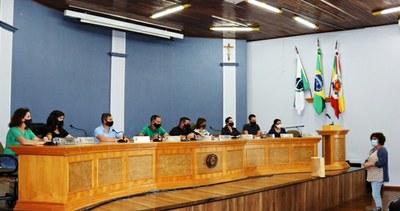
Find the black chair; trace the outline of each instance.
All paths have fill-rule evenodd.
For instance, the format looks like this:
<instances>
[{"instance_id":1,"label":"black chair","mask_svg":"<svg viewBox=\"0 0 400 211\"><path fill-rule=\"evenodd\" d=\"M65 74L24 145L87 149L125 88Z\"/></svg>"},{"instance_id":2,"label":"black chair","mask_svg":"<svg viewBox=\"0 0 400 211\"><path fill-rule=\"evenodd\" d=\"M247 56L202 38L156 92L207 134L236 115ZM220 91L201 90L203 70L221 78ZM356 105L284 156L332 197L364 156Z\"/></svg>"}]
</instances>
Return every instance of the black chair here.
<instances>
[{"instance_id":1,"label":"black chair","mask_svg":"<svg viewBox=\"0 0 400 211\"><path fill-rule=\"evenodd\" d=\"M34 134L39 138L43 138L43 137L46 133L47 132L47 128L46 124L42 123L32 123L29 127Z\"/></svg>"},{"instance_id":2,"label":"black chair","mask_svg":"<svg viewBox=\"0 0 400 211\"><path fill-rule=\"evenodd\" d=\"M399 211L400 209L400 197L393 199L389 204L387 210L390 211Z\"/></svg>"},{"instance_id":3,"label":"black chair","mask_svg":"<svg viewBox=\"0 0 400 211\"><path fill-rule=\"evenodd\" d=\"M14 163L15 167L16 168L3 168L1 164L0 167L0 178L1 180L5 180L8 182L13 183L13 192L11 193L7 193L3 196L0 196L0 200L6 200L7 206L11 208L14 207L18 198L18 173L17 175L18 169L18 161L15 156L4 154L0 154L0 162L5 158L7 158Z\"/></svg>"}]
</instances>

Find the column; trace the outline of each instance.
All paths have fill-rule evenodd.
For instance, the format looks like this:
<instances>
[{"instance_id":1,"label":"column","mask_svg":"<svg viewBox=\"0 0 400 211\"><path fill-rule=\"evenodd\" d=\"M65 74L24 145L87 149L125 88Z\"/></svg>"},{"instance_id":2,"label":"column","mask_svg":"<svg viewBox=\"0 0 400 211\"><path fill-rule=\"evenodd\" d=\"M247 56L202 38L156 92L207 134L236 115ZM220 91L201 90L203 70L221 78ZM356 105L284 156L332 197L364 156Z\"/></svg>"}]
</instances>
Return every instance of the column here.
<instances>
[{"instance_id":1,"label":"column","mask_svg":"<svg viewBox=\"0 0 400 211\"><path fill-rule=\"evenodd\" d=\"M124 130L124 119L125 111L124 107L125 103L125 71L126 49L126 33L121 31L113 30L112 33L112 52L110 53L111 57L111 73L110 96L110 112L113 116L114 122L114 128L117 130Z\"/></svg>"},{"instance_id":2,"label":"column","mask_svg":"<svg viewBox=\"0 0 400 211\"><path fill-rule=\"evenodd\" d=\"M8 124L10 120L11 110L11 96L12 56L13 32L16 30L13 26L14 0L0 0L0 77L0 94L1 98L0 109L0 140L4 147L6 134L8 130Z\"/></svg>"},{"instance_id":3,"label":"column","mask_svg":"<svg viewBox=\"0 0 400 211\"><path fill-rule=\"evenodd\" d=\"M225 125L225 117L231 116L236 122L236 47L236 43L234 39L223 39L223 83L223 125Z\"/></svg>"}]
</instances>

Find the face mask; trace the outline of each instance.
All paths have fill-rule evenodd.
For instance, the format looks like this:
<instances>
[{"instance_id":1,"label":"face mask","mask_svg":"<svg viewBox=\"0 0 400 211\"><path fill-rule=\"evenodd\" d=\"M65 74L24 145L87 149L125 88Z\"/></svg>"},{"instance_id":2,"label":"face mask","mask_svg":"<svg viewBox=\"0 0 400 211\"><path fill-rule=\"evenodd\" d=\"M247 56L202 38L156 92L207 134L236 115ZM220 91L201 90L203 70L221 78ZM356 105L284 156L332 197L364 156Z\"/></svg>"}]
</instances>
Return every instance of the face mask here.
<instances>
[{"instance_id":1,"label":"face mask","mask_svg":"<svg viewBox=\"0 0 400 211\"><path fill-rule=\"evenodd\" d=\"M281 124L276 125L277 128L280 129L282 127Z\"/></svg>"},{"instance_id":2,"label":"face mask","mask_svg":"<svg viewBox=\"0 0 400 211\"><path fill-rule=\"evenodd\" d=\"M233 127L234 125L234 123L228 123L229 126Z\"/></svg>"},{"instance_id":3,"label":"face mask","mask_svg":"<svg viewBox=\"0 0 400 211\"><path fill-rule=\"evenodd\" d=\"M184 127L185 130L190 130L191 128L190 124L185 124Z\"/></svg>"},{"instance_id":4,"label":"face mask","mask_svg":"<svg viewBox=\"0 0 400 211\"><path fill-rule=\"evenodd\" d=\"M250 126L252 127L256 125L256 122L250 122Z\"/></svg>"},{"instance_id":5,"label":"face mask","mask_svg":"<svg viewBox=\"0 0 400 211\"><path fill-rule=\"evenodd\" d=\"M62 128L64 124L64 121L57 121L57 126L60 128Z\"/></svg>"},{"instance_id":6,"label":"face mask","mask_svg":"<svg viewBox=\"0 0 400 211\"><path fill-rule=\"evenodd\" d=\"M161 124L154 123L153 126L158 129L159 128L161 127Z\"/></svg>"},{"instance_id":7,"label":"face mask","mask_svg":"<svg viewBox=\"0 0 400 211\"><path fill-rule=\"evenodd\" d=\"M378 145L378 140L371 140L371 145L374 147Z\"/></svg>"},{"instance_id":8,"label":"face mask","mask_svg":"<svg viewBox=\"0 0 400 211\"><path fill-rule=\"evenodd\" d=\"M28 128L32 123L32 119L27 120L26 118L25 120L25 124Z\"/></svg>"},{"instance_id":9,"label":"face mask","mask_svg":"<svg viewBox=\"0 0 400 211\"><path fill-rule=\"evenodd\" d=\"M202 126L200 127L205 129L206 127L206 125L200 125Z\"/></svg>"},{"instance_id":10,"label":"face mask","mask_svg":"<svg viewBox=\"0 0 400 211\"><path fill-rule=\"evenodd\" d=\"M114 125L112 124L115 122L112 121L110 122L106 122L106 125L110 127Z\"/></svg>"}]
</instances>

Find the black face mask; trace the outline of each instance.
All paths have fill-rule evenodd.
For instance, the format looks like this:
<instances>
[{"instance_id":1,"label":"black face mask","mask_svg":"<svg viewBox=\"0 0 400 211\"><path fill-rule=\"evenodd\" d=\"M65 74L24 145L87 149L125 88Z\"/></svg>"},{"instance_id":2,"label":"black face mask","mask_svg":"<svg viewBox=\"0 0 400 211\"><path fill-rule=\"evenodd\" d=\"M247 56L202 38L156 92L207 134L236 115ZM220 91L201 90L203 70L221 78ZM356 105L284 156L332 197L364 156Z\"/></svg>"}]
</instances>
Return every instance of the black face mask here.
<instances>
[{"instance_id":1,"label":"black face mask","mask_svg":"<svg viewBox=\"0 0 400 211\"><path fill-rule=\"evenodd\" d=\"M185 124L184 127L184 129L188 131L188 130L192 129L191 128L190 124Z\"/></svg>"},{"instance_id":2,"label":"black face mask","mask_svg":"<svg viewBox=\"0 0 400 211\"><path fill-rule=\"evenodd\" d=\"M157 129L161 127L161 124L154 123L153 126Z\"/></svg>"},{"instance_id":3,"label":"black face mask","mask_svg":"<svg viewBox=\"0 0 400 211\"><path fill-rule=\"evenodd\" d=\"M28 128L32 123L32 119L27 120L26 118L25 120L25 124Z\"/></svg>"},{"instance_id":4,"label":"black face mask","mask_svg":"<svg viewBox=\"0 0 400 211\"><path fill-rule=\"evenodd\" d=\"M229 126L233 127L234 125L234 123L228 123Z\"/></svg>"},{"instance_id":5,"label":"black face mask","mask_svg":"<svg viewBox=\"0 0 400 211\"><path fill-rule=\"evenodd\" d=\"M106 122L106 125L110 127L114 125L112 124L115 122L112 121L110 122Z\"/></svg>"},{"instance_id":6,"label":"black face mask","mask_svg":"<svg viewBox=\"0 0 400 211\"><path fill-rule=\"evenodd\" d=\"M205 129L206 127L206 125L201 125L201 128Z\"/></svg>"},{"instance_id":7,"label":"black face mask","mask_svg":"<svg viewBox=\"0 0 400 211\"><path fill-rule=\"evenodd\" d=\"M256 125L256 122L250 122L250 126L252 127Z\"/></svg>"},{"instance_id":8,"label":"black face mask","mask_svg":"<svg viewBox=\"0 0 400 211\"><path fill-rule=\"evenodd\" d=\"M64 121L57 121L57 124L58 128L62 128L64 124Z\"/></svg>"}]
</instances>

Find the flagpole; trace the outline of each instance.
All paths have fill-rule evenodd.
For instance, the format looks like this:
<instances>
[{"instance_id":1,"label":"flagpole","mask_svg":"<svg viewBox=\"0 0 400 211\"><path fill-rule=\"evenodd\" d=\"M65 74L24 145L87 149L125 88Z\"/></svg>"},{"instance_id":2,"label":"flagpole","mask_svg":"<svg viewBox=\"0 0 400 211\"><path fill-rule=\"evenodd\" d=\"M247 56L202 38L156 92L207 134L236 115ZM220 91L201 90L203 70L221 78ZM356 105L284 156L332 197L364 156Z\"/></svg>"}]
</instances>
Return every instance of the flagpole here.
<instances>
[{"instance_id":1,"label":"flagpole","mask_svg":"<svg viewBox=\"0 0 400 211\"><path fill-rule=\"evenodd\" d=\"M304 67L302 63L302 62L300 62L302 66L303 71L304 69L305 76L307 80L308 84L310 84L307 74L305 71ZM301 61L300 55L298 50L296 45L295 48L297 54L298 54L300 61ZM313 98L312 91L311 93L311 88L308 89L310 93L310 97Z\"/></svg>"}]
</instances>

